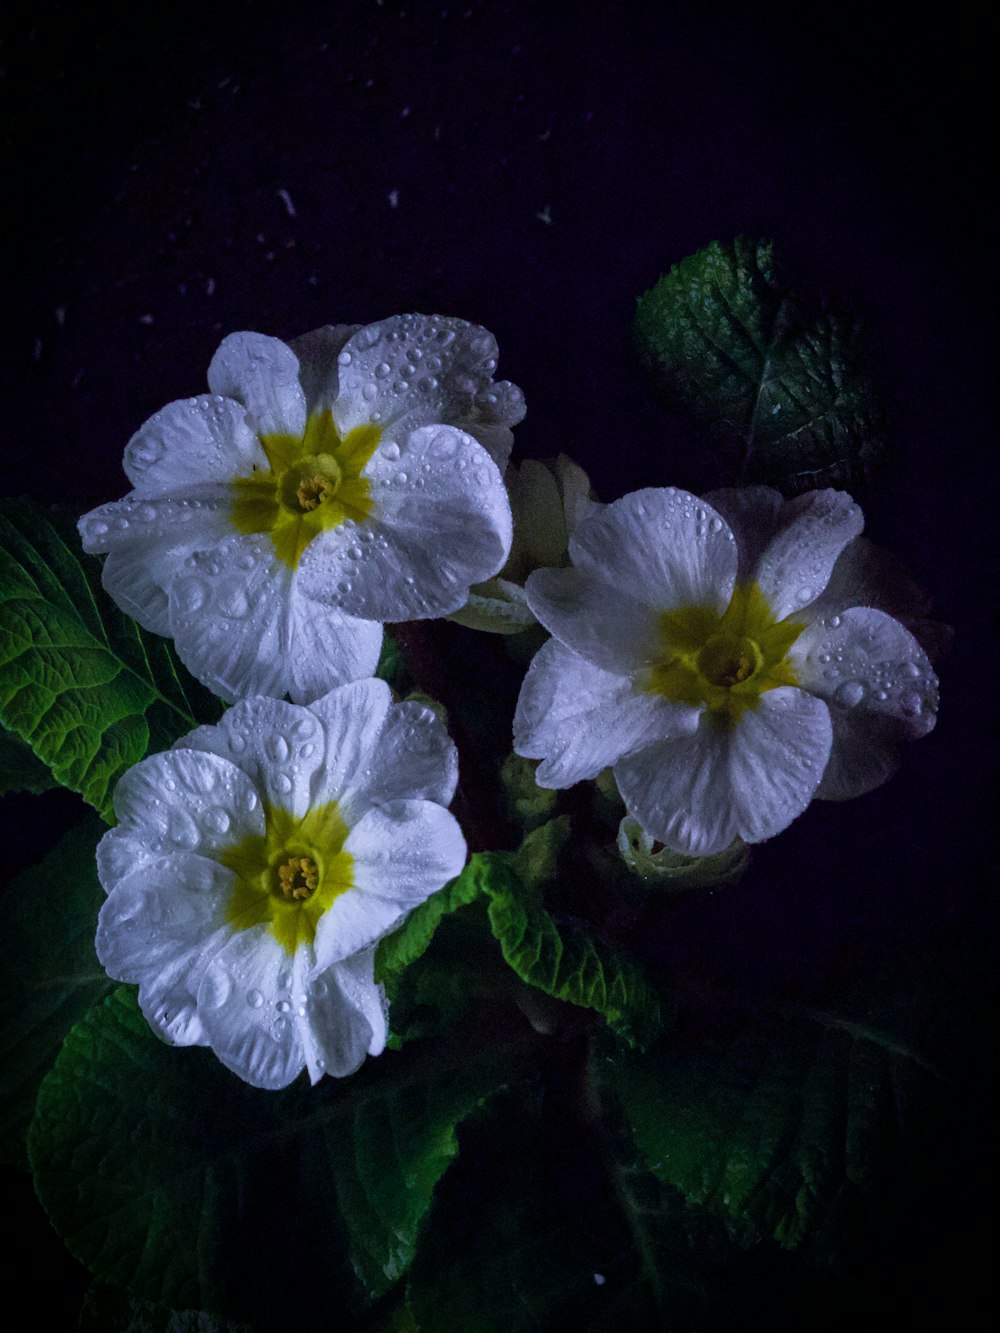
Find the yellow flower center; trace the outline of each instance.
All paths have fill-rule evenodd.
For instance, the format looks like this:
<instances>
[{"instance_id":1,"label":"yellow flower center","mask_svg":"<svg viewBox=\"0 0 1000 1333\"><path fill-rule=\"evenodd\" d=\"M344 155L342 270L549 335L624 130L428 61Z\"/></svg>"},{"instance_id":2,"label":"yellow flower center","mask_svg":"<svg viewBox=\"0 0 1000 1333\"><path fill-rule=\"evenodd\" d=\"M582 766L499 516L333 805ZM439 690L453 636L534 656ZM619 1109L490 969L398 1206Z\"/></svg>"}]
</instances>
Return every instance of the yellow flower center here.
<instances>
[{"instance_id":1,"label":"yellow flower center","mask_svg":"<svg viewBox=\"0 0 1000 1333\"><path fill-rule=\"evenodd\" d=\"M708 607L688 607L660 613L661 653L649 674L646 688L673 701L704 707L734 722L768 690L798 682L787 652L806 626L789 620L776 621L766 598L757 584L738 584L723 615Z\"/></svg>"},{"instance_id":2,"label":"yellow flower center","mask_svg":"<svg viewBox=\"0 0 1000 1333\"><path fill-rule=\"evenodd\" d=\"M360 475L379 443L381 431L376 424L357 426L341 439L329 409L311 415L301 438L283 433L260 437L270 469L257 469L248 477L234 479L231 519L240 533L269 533L278 558L294 570L309 542L321 532L338 526L349 518L357 522L367 517L373 509L368 480Z\"/></svg>"},{"instance_id":3,"label":"yellow flower center","mask_svg":"<svg viewBox=\"0 0 1000 1333\"><path fill-rule=\"evenodd\" d=\"M237 875L226 910L226 921L239 931L265 923L286 952L293 955L299 943L313 944L318 923L335 899L353 886L353 857L342 848L348 831L335 802L311 810L300 820L281 808L265 806L265 835L250 835L218 858Z\"/></svg>"}]
</instances>

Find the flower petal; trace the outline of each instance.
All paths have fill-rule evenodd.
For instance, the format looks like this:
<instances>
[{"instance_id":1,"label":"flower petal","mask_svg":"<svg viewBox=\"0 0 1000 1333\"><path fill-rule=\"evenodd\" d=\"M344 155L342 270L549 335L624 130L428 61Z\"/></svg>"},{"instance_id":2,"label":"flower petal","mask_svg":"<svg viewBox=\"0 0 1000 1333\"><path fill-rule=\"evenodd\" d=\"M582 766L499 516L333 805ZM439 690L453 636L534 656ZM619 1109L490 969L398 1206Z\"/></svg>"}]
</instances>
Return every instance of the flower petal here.
<instances>
[{"instance_id":1,"label":"flower petal","mask_svg":"<svg viewBox=\"0 0 1000 1333\"><path fill-rule=\"evenodd\" d=\"M626 495L580 524L570 539L569 550L574 565L602 577L606 582L662 611L690 606L709 607L721 613L729 603L736 576L738 554L729 526L709 507L688 492L667 488L640 490Z\"/></svg>"},{"instance_id":2,"label":"flower petal","mask_svg":"<svg viewBox=\"0 0 1000 1333\"><path fill-rule=\"evenodd\" d=\"M322 732L320 722L309 709L264 696L241 701L228 710L217 725L200 727L177 742L177 747L218 756L240 769L249 781L251 789L271 806L284 809L301 818L311 807L314 781L323 759ZM256 832L263 832L263 817L248 795L245 799L257 824Z\"/></svg>"},{"instance_id":3,"label":"flower petal","mask_svg":"<svg viewBox=\"0 0 1000 1333\"><path fill-rule=\"evenodd\" d=\"M339 373L338 358L349 338L359 331L361 325L327 325L290 340L289 345L299 361L299 379L305 395L307 415L332 408L339 391Z\"/></svg>"},{"instance_id":4,"label":"flower petal","mask_svg":"<svg viewBox=\"0 0 1000 1333\"><path fill-rule=\"evenodd\" d=\"M662 642L656 610L621 587L608 582L598 573L588 569L550 569L538 569L526 580L525 591L529 606L537 618L559 641L602 668L623 675L629 675L654 662L662 651Z\"/></svg>"},{"instance_id":5,"label":"flower petal","mask_svg":"<svg viewBox=\"0 0 1000 1333\"><path fill-rule=\"evenodd\" d=\"M354 799L365 804L380 804L403 799L426 800L447 807L453 798L458 780L458 754L445 726L433 709L416 701L407 701L393 706L389 711L372 756L369 775L362 788L356 789Z\"/></svg>"},{"instance_id":6,"label":"flower petal","mask_svg":"<svg viewBox=\"0 0 1000 1333\"><path fill-rule=\"evenodd\" d=\"M410 905L378 897L354 887L338 895L317 924L314 946L318 968L325 969L371 947L400 924L410 911Z\"/></svg>"},{"instance_id":7,"label":"flower petal","mask_svg":"<svg viewBox=\"0 0 1000 1333\"><path fill-rule=\"evenodd\" d=\"M373 949L317 974L308 991L308 1008L314 1052L311 1060L306 1057L311 1079L316 1082L323 1071L339 1078L351 1074L363 1063L366 1054L379 1054L384 1049L387 1032L383 990L373 980Z\"/></svg>"},{"instance_id":8,"label":"flower petal","mask_svg":"<svg viewBox=\"0 0 1000 1333\"><path fill-rule=\"evenodd\" d=\"M373 420L381 424L385 438L401 444L406 435L421 426L439 422L470 427L481 421L487 426L511 426L524 415L523 398L513 386L492 385L492 375L496 367L497 348L493 335L483 328L455 318L410 314L387 319L363 328L346 343L340 366L340 393L333 410L340 434Z\"/></svg>"},{"instance_id":9,"label":"flower petal","mask_svg":"<svg viewBox=\"0 0 1000 1333\"><path fill-rule=\"evenodd\" d=\"M235 933L206 969L198 992L198 1010L208 1042L223 1063L251 1085L268 1089L286 1088L304 1068L305 1056L298 1023L292 1007L297 1004L290 958L265 925L260 925Z\"/></svg>"},{"instance_id":10,"label":"flower petal","mask_svg":"<svg viewBox=\"0 0 1000 1333\"><path fill-rule=\"evenodd\" d=\"M694 735L662 741L618 762L613 770L627 808L649 833L675 851L700 856L725 851L737 836L748 842L761 841L786 827L812 800L829 754L831 727L827 706L800 690L784 687L764 693L757 707L746 712L734 726L708 713Z\"/></svg>"},{"instance_id":11,"label":"flower petal","mask_svg":"<svg viewBox=\"0 0 1000 1333\"><path fill-rule=\"evenodd\" d=\"M521 755L544 760L535 774L538 785L557 789L594 776L621 757L669 734L680 734L694 729L698 722L698 710L637 689L628 677L609 672L581 657L553 639L536 654L523 683L514 720L514 749Z\"/></svg>"},{"instance_id":12,"label":"flower petal","mask_svg":"<svg viewBox=\"0 0 1000 1333\"><path fill-rule=\"evenodd\" d=\"M389 712L392 700L391 690L384 681L374 678L338 687L310 705L310 712L322 722L325 733L324 754L314 776L312 802L316 805L337 801L341 806L345 819L352 824L360 815L352 799L353 790L365 784L365 770L372 767L371 755Z\"/></svg>"},{"instance_id":13,"label":"flower petal","mask_svg":"<svg viewBox=\"0 0 1000 1333\"><path fill-rule=\"evenodd\" d=\"M304 551L298 573L301 589L310 597L364 619L398 621L446 615L464 606L470 586L495 574L506 560L511 538L511 512L499 472L483 449L467 435L450 427L438 426L417 430L406 437L401 446L383 445L366 467L376 508L372 518L354 528L345 525L317 536Z\"/></svg>"},{"instance_id":14,"label":"flower petal","mask_svg":"<svg viewBox=\"0 0 1000 1333\"><path fill-rule=\"evenodd\" d=\"M753 581L760 557L781 525L781 515L786 502L780 492L768 486L754 485L742 487L724 488L706 493L702 498L727 522L735 537L739 560L738 577L741 582Z\"/></svg>"},{"instance_id":15,"label":"flower petal","mask_svg":"<svg viewBox=\"0 0 1000 1333\"><path fill-rule=\"evenodd\" d=\"M882 611L857 606L813 624L801 634L789 652L800 686L828 701L839 714L862 726L876 714L886 727L886 734L901 740L927 735L936 722L938 681L921 646L900 623Z\"/></svg>"},{"instance_id":16,"label":"flower petal","mask_svg":"<svg viewBox=\"0 0 1000 1333\"><path fill-rule=\"evenodd\" d=\"M467 846L457 821L450 812L432 802L420 800L398 800L369 810L350 831L343 847L353 858L353 883L361 892L404 907L411 907L422 901L461 872L466 860Z\"/></svg>"},{"instance_id":17,"label":"flower petal","mask_svg":"<svg viewBox=\"0 0 1000 1333\"><path fill-rule=\"evenodd\" d=\"M162 551L146 549L137 543L134 551L118 550L107 555L102 571L102 584L117 605L145 629L166 637L170 636L169 600L161 585L154 580L150 566L161 566ZM177 565L181 563L189 552L185 551L177 555Z\"/></svg>"},{"instance_id":18,"label":"flower petal","mask_svg":"<svg viewBox=\"0 0 1000 1333\"><path fill-rule=\"evenodd\" d=\"M846 493L833 490L820 490L801 495L785 504L778 517L780 525L768 542L757 562L753 577L770 604L776 619L780 621L816 600L827 586L837 559L847 544L859 535L864 524L861 510Z\"/></svg>"},{"instance_id":19,"label":"flower petal","mask_svg":"<svg viewBox=\"0 0 1000 1333\"><path fill-rule=\"evenodd\" d=\"M226 336L209 365L208 380L211 392L241 402L248 411L251 426L259 436L284 433L302 436L306 422L306 399L299 377L299 360L291 349L278 339L252 332L239 332Z\"/></svg>"},{"instance_id":20,"label":"flower petal","mask_svg":"<svg viewBox=\"0 0 1000 1333\"><path fill-rule=\"evenodd\" d=\"M277 559L270 541L261 535L232 536L208 553L194 552L169 584L170 620L179 656L188 668L211 689L229 701L260 693L309 700L348 679L372 673L377 665L382 636L381 625L360 621L302 596L297 576Z\"/></svg>"},{"instance_id":21,"label":"flower petal","mask_svg":"<svg viewBox=\"0 0 1000 1333\"><path fill-rule=\"evenodd\" d=\"M196 998L200 979L213 955L223 947L231 932L225 918L225 906L234 873L201 855L177 854L155 859L122 880L107 897L99 918L95 949L102 964L114 979L140 984L139 1003L149 1023L166 1039L178 1045L205 1044L205 1037L197 1012Z\"/></svg>"},{"instance_id":22,"label":"flower petal","mask_svg":"<svg viewBox=\"0 0 1000 1333\"><path fill-rule=\"evenodd\" d=\"M226 756L196 748L177 748L150 756L126 771L114 790L114 810L122 826L141 831L145 841L156 854L174 852L213 856L251 834L263 834L264 822L251 778ZM178 742L178 747L187 747L189 736Z\"/></svg>"},{"instance_id":23,"label":"flower petal","mask_svg":"<svg viewBox=\"0 0 1000 1333\"><path fill-rule=\"evenodd\" d=\"M245 409L233 399L204 395L168 404L145 423L126 446L123 467L138 497L185 496L192 485L230 482L236 477L248 476L255 467L268 468L267 459L254 432L247 426Z\"/></svg>"}]
</instances>

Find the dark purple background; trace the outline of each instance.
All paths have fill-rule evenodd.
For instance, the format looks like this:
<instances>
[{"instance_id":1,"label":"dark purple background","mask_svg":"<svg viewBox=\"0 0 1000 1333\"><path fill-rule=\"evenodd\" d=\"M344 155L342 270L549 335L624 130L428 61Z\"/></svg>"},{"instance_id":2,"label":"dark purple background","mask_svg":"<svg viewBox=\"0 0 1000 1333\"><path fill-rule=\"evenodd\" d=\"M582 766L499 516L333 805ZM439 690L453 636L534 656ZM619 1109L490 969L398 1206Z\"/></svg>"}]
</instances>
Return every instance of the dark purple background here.
<instances>
[{"instance_id":1,"label":"dark purple background","mask_svg":"<svg viewBox=\"0 0 1000 1333\"><path fill-rule=\"evenodd\" d=\"M670 956L690 954L751 985L823 986L824 978L944 941L948 973L985 972L984 955L966 965L966 939L988 935L993 920L985 865L993 795L998 655L992 631L996 424L985 390L993 326L995 217L985 207L986 34L971 27L889 29L875 8L802 15L785 6L354 1L340 4L135 6L125 17L95 17L91 7L51 5L7 22L3 47L7 201L4 491L83 507L123 494L122 446L146 417L168 400L202 390L210 355L223 334L243 327L289 337L326 322L363 322L408 309L436 310L483 322L499 337L502 373L525 388L529 414L515 436L520 455L573 454L606 500L642 484L673 483L699 491L723 480L694 429L664 411L637 368L628 342L635 299L671 264L712 239L769 234L792 273L868 316L873 363L893 416L897 458L865 505L870 536L895 550L936 597L938 615L957 627L937 732L907 752L901 775L867 799L842 806L816 805L781 838L759 849L744 884L684 911ZM30 846L9 833L2 858L11 868L35 859L76 798L12 802L5 827L37 820ZM996 1028L972 1019L958 980L953 1017L967 1077L973 1056L992 1063Z\"/></svg>"}]
</instances>

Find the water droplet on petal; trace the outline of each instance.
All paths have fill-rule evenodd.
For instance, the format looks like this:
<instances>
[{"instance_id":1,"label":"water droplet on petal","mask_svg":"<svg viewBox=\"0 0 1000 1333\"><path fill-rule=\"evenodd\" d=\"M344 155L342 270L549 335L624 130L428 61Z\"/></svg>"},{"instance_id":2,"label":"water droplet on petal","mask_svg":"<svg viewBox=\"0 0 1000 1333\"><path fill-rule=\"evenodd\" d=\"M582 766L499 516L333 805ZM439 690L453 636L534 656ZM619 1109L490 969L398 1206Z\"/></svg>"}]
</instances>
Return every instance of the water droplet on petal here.
<instances>
[{"instance_id":1,"label":"water droplet on petal","mask_svg":"<svg viewBox=\"0 0 1000 1333\"><path fill-rule=\"evenodd\" d=\"M391 461L397 461L400 456L400 451L398 445L394 442L389 442L382 447L381 452L382 456Z\"/></svg>"},{"instance_id":2,"label":"water droplet on petal","mask_svg":"<svg viewBox=\"0 0 1000 1333\"><path fill-rule=\"evenodd\" d=\"M205 978L203 994L205 1004L210 1008L220 1009L227 1001L232 991L232 981L228 973L219 969L208 972Z\"/></svg>"},{"instance_id":3,"label":"water droplet on petal","mask_svg":"<svg viewBox=\"0 0 1000 1333\"><path fill-rule=\"evenodd\" d=\"M268 753L271 759L278 763L283 763L288 760L290 753L290 747L288 741L281 734L277 734L271 737L268 746Z\"/></svg>"},{"instance_id":4,"label":"water droplet on petal","mask_svg":"<svg viewBox=\"0 0 1000 1333\"><path fill-rule=\"evenodd\" d=\"M253 989L248 992L247 997L247 1005L253 1009L260 1009L264 1002L264 997L260 990Z\"/></svg>"},{"instance_id":5,"label":"water droplet on petal","mask_svg":"<svg viewBox=\"0 0 1000 1333\"><path fill-rule=\"evenodd\" d=\"M834 701L845 708L853 708L861 702L865 694L865 686L859 681L853 680L841 683L834 692Z\"/></svg>"}]
</instances>

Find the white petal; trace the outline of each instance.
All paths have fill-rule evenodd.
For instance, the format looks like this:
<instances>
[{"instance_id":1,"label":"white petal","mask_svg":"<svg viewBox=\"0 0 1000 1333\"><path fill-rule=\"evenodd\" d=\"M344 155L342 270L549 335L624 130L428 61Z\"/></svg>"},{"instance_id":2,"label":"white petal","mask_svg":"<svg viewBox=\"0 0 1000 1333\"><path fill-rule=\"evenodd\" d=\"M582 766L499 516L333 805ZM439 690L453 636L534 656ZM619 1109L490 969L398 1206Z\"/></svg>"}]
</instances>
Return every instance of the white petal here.
<instances>
[{"instance_id":1,"label":"white petal","mask_svg":"<svg viewBox=\"0 0 1000 1333\"><path fill-rule=\"evenodd\" d=\"M319 920L314 945L318 967L324 969L369 948L399 925L411 910L410 905L386 899L352 888L340 894Z\"/></svg>"},{"instance_id":2,"label":"white petal","mask_svg":"<svg viewBox=\"0 0 1000 1333\"><path fill-rule=\"evenodd\" d=\"M261 1088L278 1089L289 1085L305 1066L305 1055L294 1008L302 1002L293 987L292 960L265 925L237 932L207 967L199 989L198 1009L207 1039L220 1060L248 1083Z\"/></svg>"},{"instance_id":3,"label":"white petal","mask_svg":"<svg viewBox=\"0 0 1000 1333\"><path fill-rule=\"evenodd\" d=\"M780 526L769 541L758 561L753 576L767 599L777 620L781 620L816 600L826 587L838 557L846 545L860 534L863 524L862 512L847 493L832 490L820 490L802 495L786 503L779 516Z\"/></svg>"},{"instance_id":4,"label":"white petal","mask_svg":"<svg viewBox=\"0 0 1000 1333\"><path fill-rule=\"evenodd\" d=\"M152 860L158 859L160 854L153 852L141 828L133 825L126 826L118 825L104 834L97 847L96 854L99 878L106 893L110 893L120 881Z\"/></svg>"},{"instance_id":5,"label":"white petal","mask_svg":"<svg viewBox=\"0 0 1000 1333\"><path fill-rule=\"evenodd\" d=\"M248 476L255 467L267 468L267 461L256 435L247 427L245 409L233 399L204 395L194 398L173 402L158 412L134 435L125 449L123 468L139 497L186 496L191 487L207 483L227 483L238 477Z\"/></svg>"},{"instance_id":6,"label":"white petal","mask_svg":"<svg viewBox=\"0 0 1000 1333\"><path fill-rule=\"evenodd\" d=\"M801 687L827 700L836 712L860 727L877 715L885 735L903 739L921 737L933 728L936 718L938 681L924 652L915 639L900 623L882 611L858 606L810 625L793 645L789 654Z\"/></svg>"},{"instance_id":7,"label":"white petal","mask_svg":"<svg viewBox=\"0 0 1000 1333\"><path fill-rule=\"evenodd\" d=\"M592 778L621 757L664 736L694 730L698 721L698 710L635 688L628 677L608 672L576 654L553 639L536 654L523 683L514 720L514 749L521 755L544 760L536 772L536 781L543 787L562 788L586 778Z\"/></svg>"},{"instance_id":8,"label":"white petal","mask_svg":"<svg viewBox=\"0 0 1000 1333\"><path fill-rule=\"evenodd\" d=\"M342 804L344 817L351 823L357 817L351 797L354 790L366 783L365 770L372 766L371 756L389 711L392 699L390 687L380 679L369 679L338 687L310 705L310 712L323 723L325 736L322 761L315 773L312 801L315 806L335 801Z\"/></svg>"},{"instance_id":9,"label":"white petal","mask_svg":"<svg viewBox=\"0 0 1000 1333\"><path fill-rule=\"evenodd\" d=\"M340 394L334 408L334 418L342 433L370 420L379 421L387 439L400 443L411 430L436 422L470 427L479 421L506 426L523 417L523 402L517 392L491 385L497 357L496 341L487 330L458 319L414 314L391 318L361 329L347 342L340 368ZM492 404L485 400L491 392L497 400Z\"/></svg>"},{"instance_id":10,"label":"white petal","mask_svg":"<svg viewBox=\"0 0 1000 1333\"><path fill-rule=\"evenodd\" d=\"M820 598L808 607L808 616L813 620L837 613L852 607L873 607L901 620L917 619L926 616L931 606L930 596L917 585L897 559L862 536L849 543L838 558L828 583Z\"/></svg>"},{"instance_id":11,"label":"white petal","mask_svg":"<svg viewBox=\"0 0 1000 1333\"><path fill-rule=\"evenodd\" d=\"M526 580L525 591L529 606L539 621L562 643L606 670L627 675L653 663L662 652L662 641L656 612L649 604L587 569L539 569Z\"/></svg>"},{"instance_id":12,"label":"white petal","mask_svg":"<svg viewBox=\"0 0 1000 1333\"><path fill-rule=\"evenodd\" d=\"M227 700L263 694L309 700L352 677L366 675L376 669L381 642L381 627L323 606L302 595L296 575L278 559L268 538L258 535L232 536L207 553L193 552L168 587L171 628L181 660L204 684Z\"/></svg>"},{"instance_id":13,"label":"white petal","mask_svg":"<svg viewBox=\"0 0 1000 1333\"><path fill-rule=\"evenodd\" d=\"M428 800L447 807L454 796L458 775L458 753L443 723L431 708L415 700L394 705L389 712L371 757L370 772L363 786L355 791L354 801L368 805L404 799Z\"/></svg>"},{"instance_id":14,"label":"white petal","mask_svg":"<svg viewBox=\"0 0 1000 1333\"><path fill-rule=\"evenodd\" d=\"M233 531L230 519L232 495L229 487L216 484L189 487L183 499L169 498L151 499L138 496L134 491L123 499L101 506L83 516L77 523L84 550L90 553L123 551L133 554L141 550L146 558L167 559L176 551L210 547Z\"/></svg>"},{"instance_id":15,"label":"white petal","mask_svg":"<svg viewBox=\"0 0 1000 1333\"><path fill-rule=\"evenodd\" d=\"M613 770L626 806L648 832L674 850L689 855L709 855L725 850L738 835L748 842L760 841L784 829L808 804L815 792L829 754L831 733L829 712L823 703L799 690L784 687L764 693L757 707L746 712L734 726L708 714L695 734L660 742L618 762Z\"/></svg>"},{"instance_id":16,"label":"white petal","mask_svg":"<svg viewBox=\"0 0 1000 1333\"><path fill-rule=\"evenodd\" d=\"M456 819L446 810L432 802L419 800L399 800L369 810L351 830L343 846L353 856L353 879L358 890L400 906L411 907L422 901L462 871L467 853L466 843Z\"/></svg>"},{"instance_id":17,"label":"white petal","mask_svg":"<svg viewBox=\"0 0 1000 1333\"><path fill-rule=\"evenodd\" d=\"M231 932L225 918L225 906L235 877L232 872L205 857L189 855L173 855L153 861L123 879L107 898L99 917L96 946L99 959L114 979L140 983L139 1003L148 1021L164 1038L178 1045L204 1044L205 1038L197 1013L196 998L200 980L212 957L224 946Z\"/></svg>"},{"instance_id":18,"label":"white petal","mask_svg":"<svg viewBox=\"0 0 1000 1333\"><path fill-rule=\"evenodd\" d=\"M744 582L753 580L760 557L781 525L781 518L786 502L780 492L768 486L754 485L715 490L704 495L703 499L725 519L735 537L739 559L738 579Z\"/></svg>"},{"instance_id":19,"label":"white petal","mask_svg":"<svg viewBox=\"0 0 1000 1333\"><path fill-rule=\"evenodd\" d=\"M339 391L339 373L338 358L349 338L359 331L359 325L327 325L293 339L289 344L299 361L299 379L305 395L307 414L332 408Z\"/></svg>"},{"instance_id":20,"label":"white petal","mask_svg":"<svg viewBox=\"0 0 1000 1333\"><path fill-rule=\"evenodd\" d=\"M125 772L114 791L114 810L121 824L140 832L154 852L196 853L210 857L248 836L265 832L263 819L250 778L226 757L197 748L178 748L150 756ZM177 745L186 747L191 737L184 737Z\"/></svg>"},{"instance_id":21,"label":"white petal","mask_svg":"<svg viewBox=\"0 0 1000 1333\"><path fill-rule=\"evenodd\" d=\"M731 792L728 769L729 737L722 723L707 713L697 731L689 735L661 740L619 760L614 766L614 775L627 809L654 838L676 852L694 856L710 855L729 847L738 834L738 816Z\"/></svg>"},{"instance_id":22,"label":"white petal","mask_svg":"<svg viewBox=\"0 0 1000 1333\"><path fill-rule=\"evenodd\" d=\"M102 584L117 605L145 629L166 637L170 636L169 600L161 585L154 580L153 571L164 563L156 559L150 560L138 542L134 551L117 550L110 553L105 560L102 572ZM177 565L181 564L188 552L184 551L177 556Z\"/></svg>"},{"instance_id":23,"label":"white petal","mask_svg":"<svg viewBox=\"0 0 1000 1333\"><path fill-rule=\"evenodd\" d=\"M358 968L353 958L318 973L308 987L308 1039L304 1040L310 1077L315 1084L324 1072L334 1077L343 1077L357 1071L368 1053L378 1054L384 1047L385 1022L381 989L365 975L372 967L371 962ZM369 951L363 958L370 958L374 951Z\"/></svg>"},{"instance_id":24,"label":"white petal","mask_svg":"<svg viewBox=\"0 0 1000 1333\"><path fill-rule=\"evenodd\" d=\"M323 736L321 724L309 709L271 698L260 696L237 703L226 712L218 725L200 727L178 742L178 746L219 756L237 766L248 778L253 790L271 806L284 809L301 818L312 805L311 792L323 759ZM264 825L257 806L248 798L254 818Z\"/></svg>"},{"instance_id":25,"label":"white petal","mask_svg":"<svg viewBox=\"0 0 1000 1333\"><path fill-rule=\"evenodd\" d=\"M830 757L816 795L818 799L845 800L865 794L881 785L891 777L899 767L898 738L882 734L884 729L878 718L870 717L866 720L856 720L849 714L844 714L835 705L830 708L833 730L833 739Z\"/></svg>"},{"instance_id":26,"label":"white petal","mask_svg":"<svg viewBox=\"0 0 1000 1333\"><path fill-rule=\"evenodd\" d=\"M464 421L457 423L474 438L486 451L502 475L508 465L513 446L513 433L508 426L481 422L473 422Z\"/></svg>"},{"instance_id":27,"label":"white petal","mask_svg":"<svg viewBox=\"0 0 1000 1333\"><path fill-rule=\"evenodd\" d=\"M830 754L832 731L829 710L822 701L798 689L783 687L764 693L757 707L746 711L732 732L729 774L738 817L738 834L747 842L759 842L781 831L806 808L815 794Z\"/></svg>"},{"instance_id":28,"label":"white petal","mask_svg":"<svg viewBox=\"0 0 1000 1333\"><path fill-rule=\"evenodd\" d=\"M260 435L283 433L302 436L306 422L306 400L299 378L299 361L290 348L278 339L251 332L238 332L225 337L213 358L207 375L211 391L244 404L249 414L249 425Z\"/></svg>"},{"instance_id":29,"label":"white petal","mask_svg":"<svg viewBox=\"0 0 1000 1333\"><path fill-rule=\"evenodd\" d=\"M574 565L597 574L618 589L661 610L690 606L710 607L720 612L728 605L736 578L737 554L734 539L727 525L709 506L686 492L668 488L638 490L616 501L578 526L570 540L569 549Z\"/></svg>"},{"instance_id":30,"label":"white petal","mask_svg":"<svg viewBox=\"0 0 1000 1333\"><path fill-rule=\"evenodd\" d=\"M366 467L376 508L372 518L354 528L340 527L317 536L303 552L298 574L304 593L351 615L385 622L447 615L465 605L470 586L495 574L505 562L511 541L511 512L500 474L483 449L468 436L447 426L420 429L407 436L400 446L383 444Z\"/></svg>"}]
</instances>

